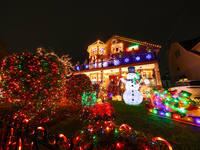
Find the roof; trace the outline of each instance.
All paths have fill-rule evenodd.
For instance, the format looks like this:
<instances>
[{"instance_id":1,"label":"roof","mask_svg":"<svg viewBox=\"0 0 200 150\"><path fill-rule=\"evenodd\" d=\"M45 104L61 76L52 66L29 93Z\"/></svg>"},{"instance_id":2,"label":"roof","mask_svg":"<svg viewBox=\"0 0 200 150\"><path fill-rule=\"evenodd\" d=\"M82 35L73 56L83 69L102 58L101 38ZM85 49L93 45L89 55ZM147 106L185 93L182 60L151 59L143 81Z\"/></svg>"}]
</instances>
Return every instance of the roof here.
<instances>
[{"instance_id":1,"label":"roof","mask_svg":"<svg viewBox=\"0 0 200 150\"><path fill-rule=\"evenodd\" d=\"M105 43L98 39L97 41L88 46L87 52L88 51L89 52L90 47L97 46L104 46L105 48L106 44Z\"/></svg>"},{"instance_id":2,"label":"roof","mask_svg":"<svg viewBox=\"0 0 200 150\"><path fill-rule=\"evenodd\" d=\"M189 51L196 45L200 42L200 37L197 38L184 41L178 42L183 48Z\"/></svg>"},{"instance_id":3,"label":"roof","mask_svg":"<svg viewBox=\"0 0 200 150\"><path fill-rule=\"evenodd\" d=\"M159 48L161 48L161 46L159 45L154 44L146 42L147 41L141 41L133 39L123 37L115 35L107 41L106 44L109 42L111 42L109 41L115 38L125 41L137 43L143 45L147 45Z\"/></svg>"}]
</instances>

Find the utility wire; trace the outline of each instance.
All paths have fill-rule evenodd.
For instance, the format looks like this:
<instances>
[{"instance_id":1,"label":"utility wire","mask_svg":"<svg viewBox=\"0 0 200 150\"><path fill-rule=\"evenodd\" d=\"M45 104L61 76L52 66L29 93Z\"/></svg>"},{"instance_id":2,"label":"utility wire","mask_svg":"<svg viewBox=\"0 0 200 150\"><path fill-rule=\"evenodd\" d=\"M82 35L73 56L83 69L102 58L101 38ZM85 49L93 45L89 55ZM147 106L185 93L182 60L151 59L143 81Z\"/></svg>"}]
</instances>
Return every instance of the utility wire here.
<instances>
[{"instance_id":1,"label":"utility wire","mask_svg":"<svg viewBox=\"0 0 200 150\"><path fill-rule=\"evenodd\" d=\"M185 13L188 7L186 7L183 12L179 18L179 19L175 25L170 35L164 45L162 49L164 50L167 44L171 38L175 31L178 25ZM187 0L186 5L188 1L189 0ZM189 6L188 4L187 6ZM160 53L159 52L159 54L160 54Z\"/></svg>"}]
</instances>

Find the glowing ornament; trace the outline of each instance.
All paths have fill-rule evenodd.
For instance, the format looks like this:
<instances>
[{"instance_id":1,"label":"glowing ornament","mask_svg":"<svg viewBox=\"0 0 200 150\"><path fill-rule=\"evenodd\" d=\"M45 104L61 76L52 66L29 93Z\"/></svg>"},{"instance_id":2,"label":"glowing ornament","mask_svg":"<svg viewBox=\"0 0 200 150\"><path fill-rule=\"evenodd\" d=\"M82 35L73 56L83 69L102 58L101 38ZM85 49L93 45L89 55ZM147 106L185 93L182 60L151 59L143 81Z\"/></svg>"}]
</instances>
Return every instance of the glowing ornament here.
<instances>
[{"instance_id":1,"label":"glowing ornament","mask_svg":"<svg viewBox=\"0 0 200 150\"><path fill-rule=\"evenodd\" d=\"M138 91L139 87L139 74L138 76L135 72L134 74L135 70L135 67L129 67L128 69L129 73L127 75L127 80L126 80L123 78L121 78L121 80L124 84L125 82L125 87L126 89L123 95L123 98L126 104L132 105L136 105L140 104L143 100L143 95Z\"/></svg>"}]
</instances>

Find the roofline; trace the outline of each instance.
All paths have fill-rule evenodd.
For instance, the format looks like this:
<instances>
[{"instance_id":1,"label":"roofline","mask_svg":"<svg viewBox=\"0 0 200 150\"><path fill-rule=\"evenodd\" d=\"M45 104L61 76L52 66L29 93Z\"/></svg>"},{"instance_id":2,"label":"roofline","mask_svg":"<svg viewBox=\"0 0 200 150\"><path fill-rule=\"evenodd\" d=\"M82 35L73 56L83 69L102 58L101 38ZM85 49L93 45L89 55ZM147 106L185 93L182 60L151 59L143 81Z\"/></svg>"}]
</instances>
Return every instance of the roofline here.
<instances>
[{"instance_id":1,"label":"roofline","mask_svg":"<svg viewBox=\"0 0 200 150\"><path fill-rule=\"evenodd\" d=\"M106 43L107 44L112 38L116 38L126 41L130 42L134 42L144 45L148 45L153 46L158 48L162 48L160 47L162 46L154 44L146 42L147 41L143 42L145 41L141 41L133 39L123 37L116 35L112 36Z\"/></svg>"}]
</instances>

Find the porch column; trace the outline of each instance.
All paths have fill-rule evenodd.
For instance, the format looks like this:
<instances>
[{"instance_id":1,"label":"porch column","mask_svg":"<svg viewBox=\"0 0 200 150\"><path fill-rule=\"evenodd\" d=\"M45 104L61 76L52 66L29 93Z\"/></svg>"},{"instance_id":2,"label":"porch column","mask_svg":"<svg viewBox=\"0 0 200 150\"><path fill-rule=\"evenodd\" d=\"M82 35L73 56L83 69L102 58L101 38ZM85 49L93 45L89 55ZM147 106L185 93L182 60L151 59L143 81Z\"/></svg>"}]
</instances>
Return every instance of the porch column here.
<instances>
[{"instance_id":1,"label":"porch column","mask_svg":"<svg viewBox=\"0 0 200 150\"><path fill-rule=\"evenodd\" d=\"M154 68L156 80L157 86L162 86L161 78L160 75L158 63L155 63L155 68Z\"/></svg>"},{"instance_id":2,"label":"porch column","mask_svg":"<svg viewBox=\"0 0 200 150\"><path fill-rule=\"evenodd\" d=\"M98 72L97 73L97 84L99 80Z\"/></svg>"},{"instance_id":3,"label":"porch column","mask_svg":"<svg viewBox=\"0 0 200 150\"><path fill-rule=\"evenodd\" d=\"M120 78L119 77L122 76L122 70L120 66L119 70L119 74L118 79L120 80ZM121 83L119 80L119 95L121 95Z\"/></svg>"},{"instance_id":4,"label":"porch column","mask_svg":"<svg viewBox=\"0 0 200 150\"><path fill-rule=\"evenodd\" d=\"M101 70L101 83L103 80L103 70Z\"/></svg>"}]
</instances>

